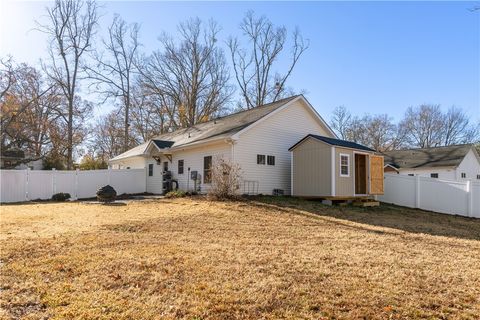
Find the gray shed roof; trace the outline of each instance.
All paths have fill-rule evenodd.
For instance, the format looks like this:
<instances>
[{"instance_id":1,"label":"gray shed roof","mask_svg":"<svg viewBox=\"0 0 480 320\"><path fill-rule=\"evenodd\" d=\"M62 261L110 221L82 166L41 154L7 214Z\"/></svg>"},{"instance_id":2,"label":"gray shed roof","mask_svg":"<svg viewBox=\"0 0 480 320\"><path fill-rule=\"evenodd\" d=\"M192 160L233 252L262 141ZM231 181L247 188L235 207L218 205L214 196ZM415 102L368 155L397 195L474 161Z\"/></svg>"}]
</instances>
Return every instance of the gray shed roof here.
<instances>
[{"instance_id":1,"label":"gray shed roof","mask_svg":"<svg viewBox=\"0 0 480 320\"><path fill-rule=\"evenodd\" d=\"M376 151L372 149L362 145L352 142L344 140L332 138L324 136L309 134L302 139L294 145L288 149L291 150L308 138L312 137L313 138L317 140L319 140L328 144L341 147L354 149L367 151L371 152L375 152Z\"/></svg>"},{"instance_id":2,"label":"gray shed roof","mask_svg":"<svg viewBox=\"0 0 480 320\"><path fill-rule=\"evenodd\" d=\"M199 142L206 142L210 140L230 137L236 133L249 126L282 106L300 96L296 95L267 104L248 110L242 111L214 119L207 122L197 124L191 127L181 129L154 137L152 140L159 148L173 148L190 145ZM113 161L144 154L148 146L149 141L125 152L111 159ZM163 141L159 144L154 141Z\"/></svg>"},{"instance_id":3,"label":"gray shed roof","mask_svg":"<svg viewBox=\"0 0 480 320\"><path fill-rule=\"evenodd\" d=\"M396 168L409 168L442 167L455 167L459 165L469 151L472 149L473 145L469 144L464 144L462 145L455 145L442 147L426 148L412 149L389 151L384 152L385 165L391 164L390 165Z\"/></svg>"}]
</instances>

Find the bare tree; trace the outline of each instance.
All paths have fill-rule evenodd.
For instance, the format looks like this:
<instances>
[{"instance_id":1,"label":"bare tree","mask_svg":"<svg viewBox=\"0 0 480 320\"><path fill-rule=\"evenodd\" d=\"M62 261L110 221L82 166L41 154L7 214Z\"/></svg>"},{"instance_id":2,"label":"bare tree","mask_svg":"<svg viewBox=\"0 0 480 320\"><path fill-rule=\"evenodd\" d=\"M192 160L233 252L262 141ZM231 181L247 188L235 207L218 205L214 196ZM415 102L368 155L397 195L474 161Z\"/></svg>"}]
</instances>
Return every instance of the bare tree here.
<instances>
[{"instance_id":1,"label":"bare tree","mask_svg":"<svg viewBox=\"0 0 480 320\"><path fill-rule=\"evenodd\" d=\"M80 77L82 60L84 56L90 49L98 20L97 5L94 1L68 0L56 0L52 8L47 8L49 20L49 24L39 25L38 29L47 34L50 38L48 50L50 59L50 64L44 68L49 77L61 88L63 96L65 97L66 105L62 108L61 112L66 122L67 132L67 169L73 169L74 135L74 130L76 119L75 115L79 113L75 111Z\"/></svg>"},{"instance_id":2,"label":"bare tree","mask_svg":"<svg viewBox=\"0 0 480 320\"><path fill-rule=\"evenodd\" d=\"M92 129L92 138L89 146L95 156L104 159L110 158L120 154L123 150L123 143L122 124L121 119L119 119L116 111L112 111L112 112L98 119Z\"/></svg>"},{"instance_id":3,"label":"bare tree","mask_svg":"<svg viewBox=\"0 0 480 320\"><path fill-rule=\"evenodd\" d=\"M339 137L344 140L348 139L348 137L350 126L352 120L352 116L348 110L343 106L339 106L334 109L331 119L330 124L332 128Z\"/></svg>"},{"instance_id":4,"label":"bare tree","mask_svg":"<svg viewBox=\"0 0 480 320\"><path fill-rule=\"evenodd\" d=\"M423 148L440 146L443 142L442 136L444 131L444 117L439 105L432 105L424 104L417 107L409 107L406 112L404 117L400 124L402 131L406 133L407 142L412 146Z\"/></svg>"},{"instance_id":5,"label":"bare tree","mask_svg":"<svg viewBox=\"0 0 480 320\"><path fill-rule=\"evenodd\" d=\"M105 48L105 52L94 52L93 57L95 65L87 65L86 69L89 76L93 81L92 85L95 86L97 92L103 95L105 100L111 98L121 100L121 107L123 111L124 129L123 151L128 150L131 146L133 141L129 134L131 105L132 97L132 87L135 80L136 66L135 62L140 44L138 43L139 26L137 23L129 25L116 14L112 23L108 29L108 39L102 41Z\"/></svg>"},{"instance_id":6,"label":"bare tree","mask_svg":"<svg viewBox=\"0 0 480 320\"><path fill-rule=\"evenodd\" d=\"M466 113L462 109L452 106L447 112L444 116L444 126L442 134L443 136L443 145L449 145L465 143L470 143L475 142L479 139L480 129L480 125L476 125L471 124L470 119Z\"/></svg>"},{"instance_id":7,"label":"bare tree","mask_svg":"<svg viewBox=\"0 0 480 320\"><path fill-rule=\"evenodd\" d=\"M197 123L207 121L222 112L229 101L232 93L232 88L229 84L229 73L223 51L217 45L218 25L212 21L205 27L200 19L196 18L180 24L178 28L178 42L171 36L164 34L160 39L163 49L155 52L147 60L141 71L143 83L150 93L155 96L158 102L164 109L170 119L172 128L185 127L191 126Z\"/></svg>"},{"instance_id":8,"label":"bare tree","mask_svg":"<svg viewBox=\"0 0 480 320\"><path fill-rule=\"evenodd\" d=\"M286 91L286 82L292 73L298 61L301 56L309 46L308 41L304 40L298 29L295 29L292 35L293 44L291 48L291 55L287 70L283 73L278 73L274 69L286 47L288 34L285 27L275 27L272 22L264 16L259 18L255 17L253 11L248 11L240 25L246 42L251 46L244 49L241 45L241 41L237 38L230 38L228 42L236 80L242 97L243 103L245 108L250 109L269 102L273 102L281 98Z\"/></svg>"},{"instance_id":9,"label":"bare tree","mask_svg":"<svg viewBox=\"0 0 480 320\"><path fill-rule=\"evenodd\" d=\"M50 83L46 82L41 72L36 69L25 64L15 65L11 60L8 66L0 71L0 83L2 83L2 97L0 98L1 116L1 149L18 148L26 152L26 158L17 163L13 163L12 166L40 159L51 149L50 130L55 127L58 116L54 109L61 103L58 93L58 88Z\"/></svg>"}]
</instances>

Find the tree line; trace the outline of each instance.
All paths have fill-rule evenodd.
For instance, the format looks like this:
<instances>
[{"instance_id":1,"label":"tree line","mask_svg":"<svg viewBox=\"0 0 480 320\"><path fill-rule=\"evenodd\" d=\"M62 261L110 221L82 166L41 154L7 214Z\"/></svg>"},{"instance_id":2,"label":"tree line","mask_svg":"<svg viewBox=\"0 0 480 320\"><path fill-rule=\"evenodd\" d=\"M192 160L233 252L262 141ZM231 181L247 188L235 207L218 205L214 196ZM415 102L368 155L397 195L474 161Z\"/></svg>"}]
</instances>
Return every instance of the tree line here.
<instances>
[{"instance_id":1,"label":"tree line","mask_svg":"<svg viewBox=\"0 0 480 320\"><path fill-rule=\"evenodd\" d=\"M330 122L331 127L341 139L352 141L369 147L380 152L406 148L426 148L468 143L480 143L480 123L471 120L469 116L460 108L452 106L445 113L439 105L429 104L420 104L422 105L407 108L403 118L396 124L388 114L371 115L367 114L362 116L354 115L344 106L340 106L334 109Z\"/></svg>"},{"instance_id":2,"label":"tree line","mask_svg":"<svg viewBox=\"0 0 480 320\"><path fill-rule=\"evenodd\" d=\"M0 57L1 150L22 149L29 155L20 163L43 158L47 168L72 169L84 146L88 147L87 161L100 160L104 163L107 159L157 135L205 121L239 108L250 108L280 99L295 92L286 83L308 44L297 29L289 33L285 27L275 25L265 17L258 17L252 12L247 12L239 25L239 34L228 37L225 52L219 39L220 26L213 20L203 21L196 17L180 23L175 34L160 33L159 48L150 53L144 52L140 39L140 27L138 23L128 23L116 14L110 24L105 37L98 37L100 14L98 4L92 0L56 0L51 7L46 8L47 22L37 23L36 30L47 35L47 57L37 66L17 62L11 57ZM97 119L93 119L94 107L109 107L114 109ZM280 58L290 60L283 72L278 65ZM233 95L240 91L239 99Z\"/></svg>"},{"instance_id":3,"label":"tree line","mask_svg":"<svg viewBox=\"0 0 480 320\"><path fill-rule=\"evenodd\" d=\"M288 80L309 45L297 28L290 32L283 26L276 26L266 17L247 12L239 25L238 34L229 36L226 40L219 40L221 28L214 20L203 21L195 17L181 22L174 34L160 32L158 48L146 53L140 41L141 29L139 23L129 23L116 14L108 26L105 37L98 36L101 9L94 0L56 0L52 6L46 8L46 21L37 24L36 30L47 35L47 57L35 66L15 61L12 57L0 57L1 149L22 149L29 156L19 163L43 158L45 168L70 169L74 168L74 159L83 156L84 168L106 167L106 160L157 135L193 125L242 108L249 109L299 92L288 85ZM478 140L478 124L476 128L461 109L452 108L444 115L438 106L423 105L408 109L402 122L396 124L386 115L353 116L342 106L335 110L331 125L341 138L365 144L379 150L387 150L407 146L433 146ZM97 118L93 117L95 107L112 110ZM81 154L86 147L87 155Z\"/></svg>"}]
</instances>

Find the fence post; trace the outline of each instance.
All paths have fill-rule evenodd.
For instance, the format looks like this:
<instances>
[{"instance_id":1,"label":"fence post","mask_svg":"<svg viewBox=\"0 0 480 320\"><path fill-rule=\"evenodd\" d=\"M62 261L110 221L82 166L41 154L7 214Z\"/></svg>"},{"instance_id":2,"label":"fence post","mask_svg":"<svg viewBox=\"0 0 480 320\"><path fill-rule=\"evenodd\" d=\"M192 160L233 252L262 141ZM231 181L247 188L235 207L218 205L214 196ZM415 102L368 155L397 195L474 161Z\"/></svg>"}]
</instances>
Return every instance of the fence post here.
<instances>
[{"instance_id":1,"label":"fence post","mask_svg":"<svg viewBox=\"0 0 480 320\"><path fill-rule=\"evenodd\" d=\"M25 189L25 200L28 201L29 201L29 191L28 193L29 187L29 181L30 177L29 173L31 169L29 168L27 168L26 173L26 177L25 182L26 180Z\"/></svg>"},{"instance_id":2,"label":"fence post","mask_svg":"<svg viewBox=\"0 0 480 320\"><path fill-rule=\"evenodd\" d=\"M56 190L56 168L52 168L51 171L52 169L52 195L56 194L57 193Z\"/></svg>"},{"instance_id":3,"label":"fence post","mask_svg":"<svg viewBox=\"0 0 480 320\"><path fill-rule=\"evenodd\" d=\"M78 200L78 179L79 171L78 167L75 171L75 200Z\"/></svg>"},{"instance_id":4,"label":"fence post","mask_svg":"<svg viewBox=\"0 0 480 320\"><path fill-rule=\"evenodd\" d=\"M421 201L420 186L420 176L416 175L418 176L415 176L415 208L420 208Z\"/></svg>"},{"instance_id":5,"label":"fence post","mask_svg":"<svg viewBox=\"0 0 480 320\"><path fill-rule=\"evenodd\" d=\"M467 215L470 217L474 216L473 215L473 198L472 191L471 180L468 180L466 185L467 197Z\"/></svg>"}]
</instances>

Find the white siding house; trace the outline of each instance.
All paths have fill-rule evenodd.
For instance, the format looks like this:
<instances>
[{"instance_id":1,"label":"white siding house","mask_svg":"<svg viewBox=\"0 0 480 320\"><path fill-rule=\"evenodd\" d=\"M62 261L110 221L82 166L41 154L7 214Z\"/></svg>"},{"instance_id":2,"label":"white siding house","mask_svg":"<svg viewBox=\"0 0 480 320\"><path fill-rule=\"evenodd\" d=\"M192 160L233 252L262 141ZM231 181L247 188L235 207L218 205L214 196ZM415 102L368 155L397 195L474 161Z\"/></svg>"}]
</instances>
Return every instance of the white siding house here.
<instances>
[{"instance_id":1,"label":"white siding house","mask_svg":"<svg viewBox=\"0 0 480 320\"><path fill-rule=\"evenodd\" d=\"M164 171L170 171L174 179L178 181L179 188L185 190L193 190L195 185L202 192L207 192L210 186L205 171L205 157L221 157L239 165L242 173L242 182L239 193L255 193L272 194L275 189L279 189L286 194L290 194L291 170L289 147L308 134L312 133L335 138L334 133L304 97L299 95L206 122L192 127L164 134L111 159L109 163L112 168L147 168L147 192L160 194L164 192L162 181ZM200 179L196 181L191 178L191 171L197 171ZM183 173L178 171L183 167Z\"/></svg>"},{"instance_id":2,"label":"white siding house","mask_svg":"<svg viewBox=\"0 0 480 320\"><path fill-rule=\"evenodd\" d=\"M389 173L433 178L437 178L443 180L453 180L462 181L469 180L480 181L480 157L473 145L466 144L464 145L458 145L442 147L404 150L400 150L385 152L385 172Z\"/></svg>"}]
</instances>

